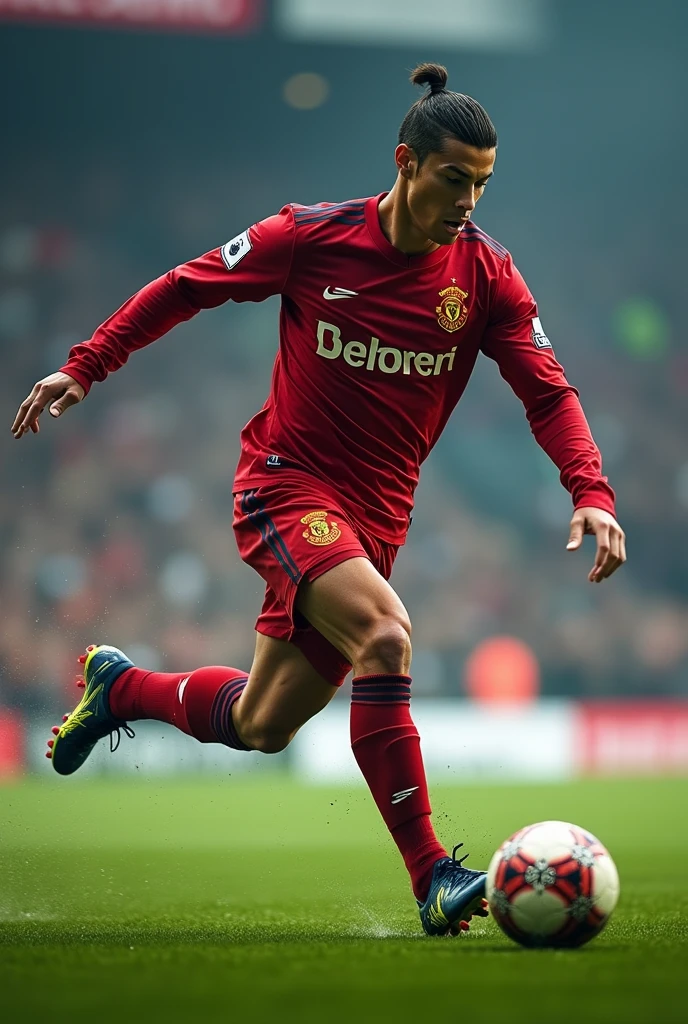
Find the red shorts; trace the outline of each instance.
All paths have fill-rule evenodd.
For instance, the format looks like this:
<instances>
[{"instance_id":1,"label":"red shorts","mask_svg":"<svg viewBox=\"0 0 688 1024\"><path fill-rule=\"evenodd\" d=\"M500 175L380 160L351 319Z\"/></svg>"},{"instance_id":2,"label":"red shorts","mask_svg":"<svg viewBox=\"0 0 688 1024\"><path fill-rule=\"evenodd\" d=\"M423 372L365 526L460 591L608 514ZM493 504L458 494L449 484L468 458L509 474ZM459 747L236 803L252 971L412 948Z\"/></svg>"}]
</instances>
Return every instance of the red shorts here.
<instances>
[{"instance_id":1,"label":"red shorts","mask_svg":"<svg viewBox=\"0 0 688 1024\"><path fill-rule=\"evenodd\" d=\"M312 581L333 567L353 557L367 557L385 579L389 579L398 546L376 539L344 513L336 500L314 479L301 477L296 481L281 480L235 494L233 526L240 555L266 581L266 592L262 610L255 627L260 633L293 643L302 651L316 670L332 685L341 685L351 666L339 651L294 608L297 589L302 580Z\"/></svg>"}]
</instances>

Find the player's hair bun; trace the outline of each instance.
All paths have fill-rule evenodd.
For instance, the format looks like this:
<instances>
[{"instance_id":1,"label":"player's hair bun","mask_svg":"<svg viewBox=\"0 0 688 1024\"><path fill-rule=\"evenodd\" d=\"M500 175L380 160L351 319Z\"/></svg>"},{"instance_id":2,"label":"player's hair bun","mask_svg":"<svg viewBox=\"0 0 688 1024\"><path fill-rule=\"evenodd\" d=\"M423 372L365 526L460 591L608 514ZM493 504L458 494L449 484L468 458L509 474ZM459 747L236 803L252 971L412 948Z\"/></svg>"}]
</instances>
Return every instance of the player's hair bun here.
<instances>
[{"instance_id":1,"label":"player's hair bun","mask_svg":"<svg viewBox=\"0 0 688 1024\"><path fill-rule=\"evenodd\" d=\"M430 94L435 94L444 90L446 86L448 78L448 74L447 70L444 66L434 63L427 62L419 64L411 73L410 80L412 84L421 86L427 83L430 87Z\"/></svg>"}]
</instances>

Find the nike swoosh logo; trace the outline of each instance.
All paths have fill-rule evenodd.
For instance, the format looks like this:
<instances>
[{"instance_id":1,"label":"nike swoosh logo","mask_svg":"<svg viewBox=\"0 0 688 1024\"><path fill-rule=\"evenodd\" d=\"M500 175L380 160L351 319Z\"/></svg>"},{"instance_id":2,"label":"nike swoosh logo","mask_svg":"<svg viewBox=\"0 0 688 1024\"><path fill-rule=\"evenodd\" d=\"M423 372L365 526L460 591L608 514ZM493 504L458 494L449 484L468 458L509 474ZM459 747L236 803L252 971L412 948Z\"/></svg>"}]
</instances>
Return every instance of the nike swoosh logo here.
<instances>
[{"instance_id":1,"label":"nike swoosh logo","mask_svg":"<svg viewBox=\"0 0 688 1024\"><path fill-rule=\"evenodd\" d=\"M339 287L331 288L328 286L323 293L323 297L328 300L343 299L350 298L358 296L358 292Z\"/></svg>"},{"instance_id":2,"label":"nike swoosh logo","mask_svg":"<svg viewBox=\"0 0 688 1024\"><path fill-rule=\"evenodd\" d=\"M391 802L393 805L403 801L410 796L420 787L415 786L408 789L397 792L392 795Z\"/></svg>"},{"instance_id":3,"label":"nike swoosh logo","mask_svg":"<svg viewBox=\"0 0 688 1024\"><path fill-rule=\"evenodd\" d=\"M186 677L180 682L178 689L178 699L180 704L182 703L184 691L188 682L190 677Z\"/></svg>"}]
</instances>

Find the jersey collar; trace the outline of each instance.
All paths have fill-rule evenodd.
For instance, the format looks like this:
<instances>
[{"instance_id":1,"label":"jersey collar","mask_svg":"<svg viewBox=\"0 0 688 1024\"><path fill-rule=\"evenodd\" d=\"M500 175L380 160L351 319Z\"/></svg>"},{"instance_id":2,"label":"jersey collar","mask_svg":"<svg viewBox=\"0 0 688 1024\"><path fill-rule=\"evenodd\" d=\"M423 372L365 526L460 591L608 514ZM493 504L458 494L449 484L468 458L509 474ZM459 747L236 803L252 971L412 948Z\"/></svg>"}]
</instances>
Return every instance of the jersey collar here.
<instances>
[{"instance_id":1,"label":"jersey collar","mask_svg":"<svg viewBox=\"0 0 688 1024\"><path fill-rule=\"evenodd\" d=\"M378 211L379 202L389 193L384 192L369 199L365 206L365 213L368 229L376 246L386 258L397 265L407 269L419 269L437 264L446 260L452 248L452 245L443 245L427 254L410 256L399 250L390 243L381 229Z\"/></svg>"}]
</instances>

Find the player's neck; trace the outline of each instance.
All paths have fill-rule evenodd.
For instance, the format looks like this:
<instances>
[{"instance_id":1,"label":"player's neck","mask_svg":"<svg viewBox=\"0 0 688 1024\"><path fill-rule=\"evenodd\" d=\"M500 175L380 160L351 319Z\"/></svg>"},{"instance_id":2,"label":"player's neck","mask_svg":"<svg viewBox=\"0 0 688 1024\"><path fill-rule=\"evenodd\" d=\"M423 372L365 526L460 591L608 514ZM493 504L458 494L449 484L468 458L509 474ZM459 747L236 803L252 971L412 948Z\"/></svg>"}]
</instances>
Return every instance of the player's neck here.
<instances>
[{"instance_id":1,"label":"player's neck","mask_svg":"<svg viewBox=\"0 0 688 1024\"><path fill-rule=\"evenodd\" d=\"M408 256L417 255L425 255L439 248L438 244L429 239L417 230L411 219L405 197L402 193L398 179L389 193L382 200L378 206L378 215L381 229L388 241L398 250Z\"/></svg>"}]
</instances>

